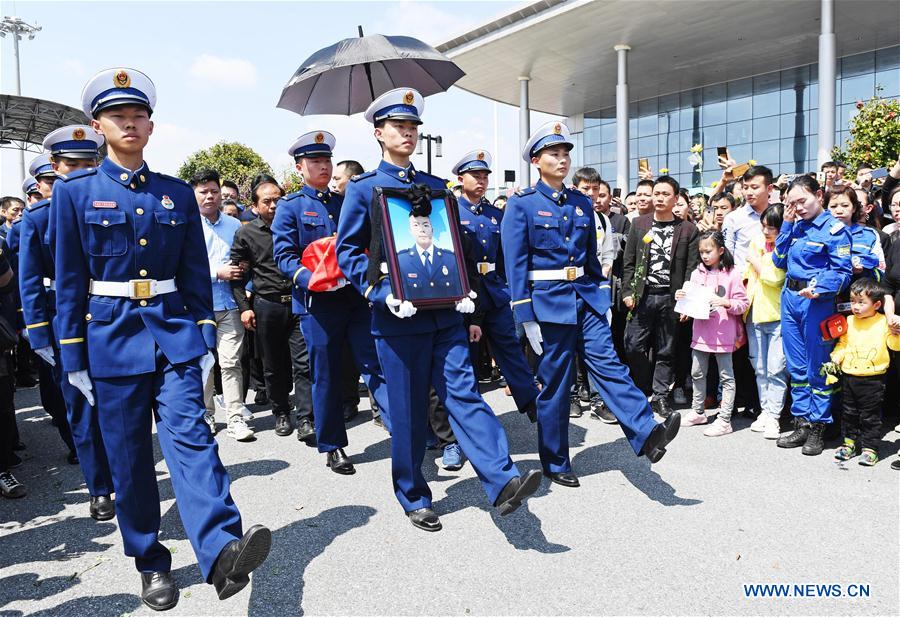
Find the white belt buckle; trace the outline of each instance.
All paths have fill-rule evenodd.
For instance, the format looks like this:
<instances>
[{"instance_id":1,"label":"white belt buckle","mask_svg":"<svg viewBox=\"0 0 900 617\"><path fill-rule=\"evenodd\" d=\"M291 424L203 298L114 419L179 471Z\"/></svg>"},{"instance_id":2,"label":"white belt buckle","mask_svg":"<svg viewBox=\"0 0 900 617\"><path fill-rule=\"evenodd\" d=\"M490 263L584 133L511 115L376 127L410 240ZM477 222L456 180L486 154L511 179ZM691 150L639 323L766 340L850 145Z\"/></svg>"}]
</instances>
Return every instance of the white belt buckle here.
<instances>
[{"instance_id":1,"label":"white belt buckle","mask_svg":"<svg viewBox=\"0 0 900 617\"><path fill-rule=\"evenodd\" d=\"M130 299L148 299L154 296L152 289L153 279L131 279L128 283L130 287Z\"/></svg>"},{"instance_id":2,"label":"white belt buckle","mask_svg":"<svg viewBox=\"0 0 900 617\"><path fill-rule=\"evenodd\" d=\"M568 267L564 268L565 274L565 281L575 281L577 278L577 268L573 266Z\"/></svg>"},{"instance_id":3,"label":"white belt buckle","mask_svg":"<svg viewBox=\"0 0 900 617\"><path fill-rule=\"evenodd\" d=\"M489 268L490 264L487 262L478 262L477 267L479 274L484 275L488 274L490 272Z\"/></svg>"}]
</instances>

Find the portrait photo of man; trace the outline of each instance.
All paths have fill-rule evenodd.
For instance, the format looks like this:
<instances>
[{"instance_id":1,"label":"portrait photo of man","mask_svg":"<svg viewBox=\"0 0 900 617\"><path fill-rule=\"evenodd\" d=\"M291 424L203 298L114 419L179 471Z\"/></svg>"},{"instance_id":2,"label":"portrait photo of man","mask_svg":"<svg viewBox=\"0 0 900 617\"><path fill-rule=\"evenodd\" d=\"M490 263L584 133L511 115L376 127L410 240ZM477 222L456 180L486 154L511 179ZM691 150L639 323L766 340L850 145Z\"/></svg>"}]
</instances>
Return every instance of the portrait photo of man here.
<instances>
[{"instance_id":1,"label":"portrait photo of man","mask_svg":"<svg viewBox=\"0 0 900 617\"><path fill-rule=\"evenodd\" d=\"M462 295L459 272L455 253L434 243L434 227L430 216L417 216L409 213L409 234L415 242L412 247L398 251L398 261L405 299L411 300L447 297Z\"/></svg>"}]
</instances>

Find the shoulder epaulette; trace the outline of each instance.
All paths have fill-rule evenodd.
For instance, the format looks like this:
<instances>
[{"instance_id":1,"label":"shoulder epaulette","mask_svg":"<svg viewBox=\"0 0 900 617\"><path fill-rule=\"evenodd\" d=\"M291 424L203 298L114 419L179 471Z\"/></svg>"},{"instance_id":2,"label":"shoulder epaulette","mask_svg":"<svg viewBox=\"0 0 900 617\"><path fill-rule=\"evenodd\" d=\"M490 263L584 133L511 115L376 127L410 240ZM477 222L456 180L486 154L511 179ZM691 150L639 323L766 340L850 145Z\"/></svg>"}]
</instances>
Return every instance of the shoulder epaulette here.
<instances>
[{"instance_id":1,"label":"shoulder epaulette","mask_svg":"<svg viewBox=\"0 0 900 617\"><path fill-rule=\"evenodd\" d=\"M535 189L531 187L527 187L527 188L520 189L516 191L515 195L519 196L523 196L535 193Z\"/></svg>"},{"instance_id":2,"label":"shoulder epaulette","mask_svg":"<svg viewBox=\"0 0 900 617\"><path fill-rule=\"evenodd\" d=\"M26 209L27 212L33 212L37 210L41 209L50 205L51 201L50 199L44 199L27 206Z\"/></svg>"},{"instance_id":3,"label":"shoulder epaulette","mask_svg":"<svg viewBox=\"0 0 900 617\"><path fill-rule=\"evenodd\" d=\"M376 170L371 170L351 177L350 182L357 182L364 179L374 176L376 174Z\"/></svg>"},{"instance_id":4,"label":"shoulder epaulette","mask_svg":"<svg viewBox=\"0 0 900 617\"><path fill-rule=\"evenodd\" d=\"M84 177L97 174L97 168L84 168L72 172L68 174L59 175L58 179L64 182L68 182Z\"/></svg>"},{"instance_id":5,"label":"shoulder epaulette","mask_svg":"<svg viewBox=\"0 0 900 617\"><path fill-rule=\"evenodd\" d=\"M298 192L291 193L281 198L282 201L290 201L296 199L302 195L302 191L296 191Z\"/></svg>"},{"instance_id":6,"label":"shoulder epaulette","mask_svg":"<svg viewBox=\"0 0 900 617\"><path fill-rule=\"evenodd\" d=\"M156 175L163 179L175 182L183 185L187 187L187 188L191 188L190 184L180 178L174 176L170 176L162 173L156 172Z\"/></svg>"},{"instance_id":7,"label":"shoulder epaulette","mask_svg":"<svg viewBox=\"0 0 900 617\"><path fill-rule=\"evenodd\" d=\"M846 227L843 222L839 221L834 222L829 229L829 233L833 235L837 235L841 231L845 229Z\"/></svg>"}]
</instances>

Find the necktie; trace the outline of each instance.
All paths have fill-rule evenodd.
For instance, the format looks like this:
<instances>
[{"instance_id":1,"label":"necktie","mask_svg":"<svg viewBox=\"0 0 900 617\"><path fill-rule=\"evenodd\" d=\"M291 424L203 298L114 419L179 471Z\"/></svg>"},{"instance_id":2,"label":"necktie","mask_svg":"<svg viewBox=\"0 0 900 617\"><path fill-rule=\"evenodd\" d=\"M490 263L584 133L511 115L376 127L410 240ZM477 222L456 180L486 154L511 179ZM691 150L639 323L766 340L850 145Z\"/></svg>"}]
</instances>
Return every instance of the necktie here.
<instances>
[{"instance_id":1,"label":"necktie","mask_svg":"<svg viewBox=\"0 0 900 617\"><path fill-rule=\"evenodd\" d=\"M425 260L425 263L424 261L426 272L430 275L432 272L432 266L430 258L429 253L428 251L423 251L423 255Z\"/></svg>"}]
</instances>

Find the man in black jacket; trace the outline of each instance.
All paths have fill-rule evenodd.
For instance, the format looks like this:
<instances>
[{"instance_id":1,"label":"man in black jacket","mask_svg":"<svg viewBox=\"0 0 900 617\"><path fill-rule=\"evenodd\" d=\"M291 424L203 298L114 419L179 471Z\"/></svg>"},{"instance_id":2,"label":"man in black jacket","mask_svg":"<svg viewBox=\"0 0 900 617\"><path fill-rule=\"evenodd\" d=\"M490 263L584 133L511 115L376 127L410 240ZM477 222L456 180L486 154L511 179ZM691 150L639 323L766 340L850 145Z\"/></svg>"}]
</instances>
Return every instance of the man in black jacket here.
<instances>
[{"instance_id":1,"label":"man in black jacket","mask_svg":"<svg viewBox=\"0 0 900 617\"><path fill-rule=\"evenodd\" d=\"M636 384L647 394L653 394L652 406L654 411L664 418L672 414L667 397L673 381L673 363L675 331L678 318L674 311L674 293L681 288L699 262L697 229L693 224L674 216L673 211L679 188L678 182L669 176L661 176L653 183L653 212L637 217L632 223L624 253L622 291L623 303L629 311L625 334L626 355ZM650 362L648 355L651 345L655 348L655 367Z\"/></svg>"}]
</instances>

